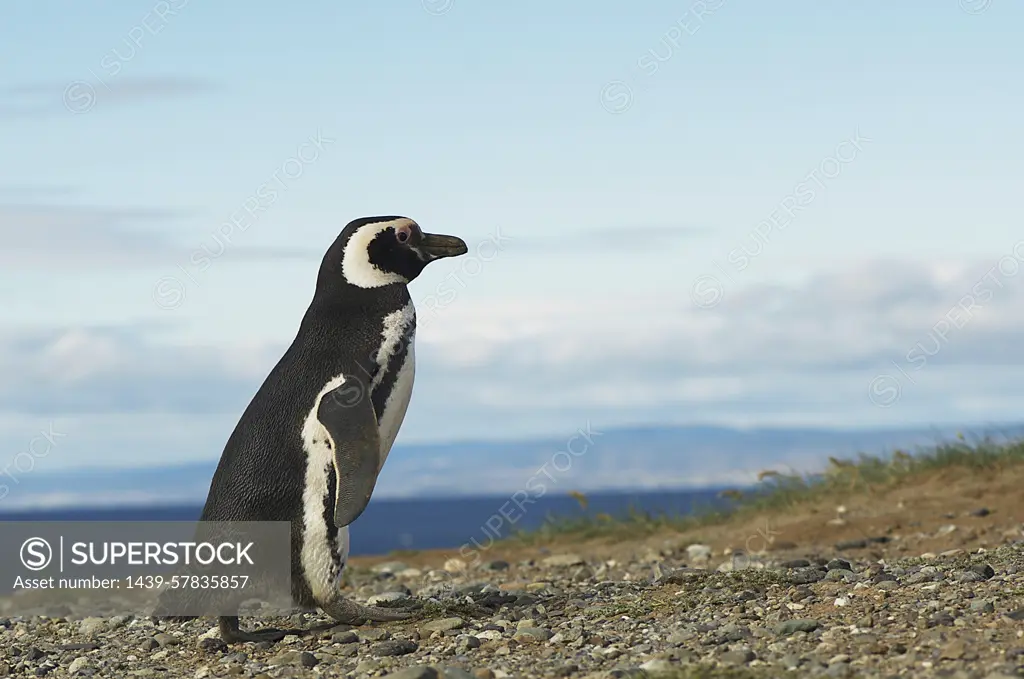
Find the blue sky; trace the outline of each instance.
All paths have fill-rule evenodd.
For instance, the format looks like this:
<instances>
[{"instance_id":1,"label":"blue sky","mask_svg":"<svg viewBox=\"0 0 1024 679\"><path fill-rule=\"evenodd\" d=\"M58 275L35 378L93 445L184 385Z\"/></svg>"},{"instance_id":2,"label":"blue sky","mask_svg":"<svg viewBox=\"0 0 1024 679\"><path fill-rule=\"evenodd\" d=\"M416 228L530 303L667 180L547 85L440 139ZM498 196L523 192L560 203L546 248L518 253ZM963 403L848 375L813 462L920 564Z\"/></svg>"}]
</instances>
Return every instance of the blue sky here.
<instances>
[{"instance_id":1,"label":"blue sky","mask_svg":"<svg viewBox=\"0 0 1024 679\"><path fill-rule=\"evenodd\" d=\"M727 1L626 3L308 2L302 4L128 0L100 5L44 1L3 5L0 57L13 67L0 76L0 237L4 308L0 341L0 443L14 455L51 424L67 436L47 465L144 464L216 458L239 413L292 337L309 300L320 256L346 222L363 215L402 213L429 230L463 236L474 254L434 265L412 286L422 322L417 390L399 442L569 434L585 423L695 422L880 426L1016 419L1024 406L1018 345L1024 337L1024 295L1015 269L989 273L1021 238L1023 56L1019 33L1024 7L1002 0L854 4ZM940 338L924 366L909 355L976 286L974 310Z\"/></svg>"}]
</instances>

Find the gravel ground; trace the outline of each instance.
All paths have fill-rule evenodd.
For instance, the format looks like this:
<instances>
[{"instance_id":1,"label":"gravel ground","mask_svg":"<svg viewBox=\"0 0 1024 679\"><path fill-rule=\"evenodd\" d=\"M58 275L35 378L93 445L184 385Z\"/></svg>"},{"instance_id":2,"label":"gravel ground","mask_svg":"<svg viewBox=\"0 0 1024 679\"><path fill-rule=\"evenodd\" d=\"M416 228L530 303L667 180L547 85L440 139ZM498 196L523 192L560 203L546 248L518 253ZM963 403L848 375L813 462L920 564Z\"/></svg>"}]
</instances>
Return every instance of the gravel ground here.
<instances>
[{"instance_id":1,"label":"gravel ground","mask_svg":"<svg viewBox=\"0 0 1024 679\"><path fill-rule=\"evenodd\" d=\"M355 628L344 626L271 645L240 644L225 648L208 618L179 624L155 623L147 618L0 618L0 676L105 677L360 677L433 678L701 676L982 677L1024 676L1024 541L1012 539L991 550L959 551L897 559L857 558L865 545L853 544L824 556L790 550L762 555L714 555L709 547L669 536L620 560L585 559L570 553L550 553L522 562L489 561L470 567L453 558L440 570L420 570L395 561L349 572L352 598L364 602L421 606L416 620ZM318 615L300 614L289 619L257 621L264 624L309 626L328 621Z\"/></svg>"}]
</instances>

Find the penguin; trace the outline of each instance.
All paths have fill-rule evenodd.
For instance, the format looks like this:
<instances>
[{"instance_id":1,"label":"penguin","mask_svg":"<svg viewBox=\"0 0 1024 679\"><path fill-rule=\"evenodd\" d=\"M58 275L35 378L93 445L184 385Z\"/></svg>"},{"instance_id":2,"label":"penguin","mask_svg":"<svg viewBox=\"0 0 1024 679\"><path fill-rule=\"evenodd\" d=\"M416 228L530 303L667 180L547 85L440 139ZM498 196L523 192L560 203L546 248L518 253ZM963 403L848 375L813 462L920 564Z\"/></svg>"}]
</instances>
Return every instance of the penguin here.
<instances>
[{"instance_id":1,"label":"penguin","mask_svg":"<svg viewBox=\"0 0 1024 679\"><path fill-rule=\"evenodd\" d=\"M407 286L432 262L468 253L467 244L459 237L424 233L414 220L399 216L362 217L347 224L322 258L312 298L291 344L267 377L239 419L221 454L200 521L289 521L291 525L292 602L304 610L321 609L339 625L410 618L410 612L361 605L341 597L340 579L349 555L349 527L364 511L410 404L415 370L416 312ZM218 617L220 636L225 643L275 641L302 630L241 630L238 615Z\"/></svg>"}]
</instances>

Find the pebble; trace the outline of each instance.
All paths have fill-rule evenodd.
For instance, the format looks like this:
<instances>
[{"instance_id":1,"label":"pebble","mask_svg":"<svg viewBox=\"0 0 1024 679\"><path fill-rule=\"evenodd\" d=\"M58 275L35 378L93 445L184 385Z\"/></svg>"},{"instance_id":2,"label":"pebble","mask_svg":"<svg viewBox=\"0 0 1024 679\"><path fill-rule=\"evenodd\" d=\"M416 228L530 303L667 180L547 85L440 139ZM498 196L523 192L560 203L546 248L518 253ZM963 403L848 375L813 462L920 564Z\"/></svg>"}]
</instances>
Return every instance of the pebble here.
<instances>
[{"instance_id":1,"label":"pebble","mask_svg":"<svg viewBox=\"0 0 1024 679\"><path fill-rule=\"evenodd\" d=\"M384 675L391 679L440 679L441 676L435 668L427 666L415 666L406 668Z\"/></svg>"},{"instance_id":2,"label":"pebble","mask_svg":"<svg viewBox=\"0 0 1024 679\"><path fill-rule=\"evenodd\" d=\"M373 655L381 657L396 656L404 655L415 652L419 647L417 643L409 640L393 640L379 643L372 646L370 650Z\"/></svg>"},{"instance_id":3,"label":"pebble","mask_svg":"<svg viewBox=\"0 0 1024 679\"><path fill-rule=\"evenodd\" d=\"M812 632L818 628L820 624L817 620L811 619L793 619L781 623L775 627L776 634L783 636L790 635L796 632Z\"/></svg>"},{"instance_id":4,"label":"pebble","mask_svg":"<svg viewBox=\"0 0 1024 679\"><path fill-rule=\"evenodd\" d=\"M372 606L377 606L383 603L388 603L405 600L409 598L408 593L393 591L372 596L367 599L367 605Z\"/></svg>"},{"instance_id":5,"label":"pebble","mask_svg":"<svg viewBox=\"0 0 1024 679\"><path fill-rule=\"evenodd\" d=\"M517 630L512 638L518 641L532 643L547 641L553 636L551 630L533 627L525 627Z\"/></svg>"},{"instance_id":6,"label":"pebble","mask_svg":"<svg viewBox=\"0 0 1024 679\"><path fill-rule=\"evenodd\" d=\"M103 618L93 617L88 617L79 622L79 633L85 636L92 636L107 631L110 625L109 621Z\"/></svg>"},{"instance_id":7,"label":"pebble","mask_svg":"<svg viewBox=\"0 0 1024 679\"><path fill-rule=\"evenodd\" d=\"M578 555L574 554L564 554L562 555L556 555L545 558L542 563L546 567L569 567L578 565L582 565L586 562Z\"/></svg>"},{"instance_id":8,"label":"pebble","mask_svg":"<svg viewBox=\"0 0 1024 679\"><path fill-rule=\"evenodd\" d=\"M71 662L67 669L68 675L74 675L88 668L89 664L89 660L85 656L77 658Z\"/></svg>"},{"instance_id":9,"label":"pebble","mask_svg":"<svg viewBox=\"0 0 1024 679\"><path fill-rule=\"evenodd\" d=\"M422 629L428 632L444 632L459 629L463 627L465 622L462 618L456 617L435 620L422 624Z\"/></svg>"}]
</instances>

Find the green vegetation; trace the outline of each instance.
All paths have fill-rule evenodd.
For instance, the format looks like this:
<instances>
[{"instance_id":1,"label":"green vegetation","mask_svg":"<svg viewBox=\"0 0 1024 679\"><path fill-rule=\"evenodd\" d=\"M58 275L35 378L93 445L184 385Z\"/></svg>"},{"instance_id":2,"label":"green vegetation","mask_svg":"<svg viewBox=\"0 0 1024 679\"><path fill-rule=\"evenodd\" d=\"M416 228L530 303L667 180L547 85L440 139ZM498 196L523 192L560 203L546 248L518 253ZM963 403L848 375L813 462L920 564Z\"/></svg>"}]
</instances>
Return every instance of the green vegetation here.
<instances>
[{"instance_id":1,"label":"green vegetation","mask_svg":"<svg viewBox=\"0 0 1024 679\"><path fill-rule=\"evenodd\" d=\"M970 443L961 433L956 440L918 449L913 454L897 449L887 456L860 455L854 460L831 459L827 471L818 474L781 473L777 471L763 471L756 486L743 490L732 490L721 493L717 505L686 516L655 514L633 508L624 516L614 517L604 514L568 518L548 515L543 525L536 530L516 532L508 539L528 544L547 543L568 535L578 539L640 537L665 530L689 531L713 526L724 521L762 512L786 511L827 498L838 501L855 494L880 492L921 477L954 469L964 469L974 472L996 472L1024 461L1024 441L997 442L988 437ZM573 495L585 510L587 504L585 495L574 491Z\"/></svg>"}]
</instances>

